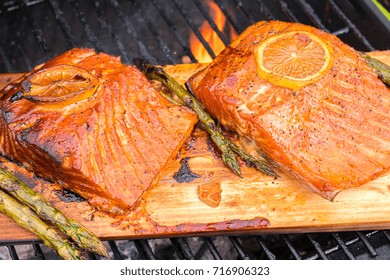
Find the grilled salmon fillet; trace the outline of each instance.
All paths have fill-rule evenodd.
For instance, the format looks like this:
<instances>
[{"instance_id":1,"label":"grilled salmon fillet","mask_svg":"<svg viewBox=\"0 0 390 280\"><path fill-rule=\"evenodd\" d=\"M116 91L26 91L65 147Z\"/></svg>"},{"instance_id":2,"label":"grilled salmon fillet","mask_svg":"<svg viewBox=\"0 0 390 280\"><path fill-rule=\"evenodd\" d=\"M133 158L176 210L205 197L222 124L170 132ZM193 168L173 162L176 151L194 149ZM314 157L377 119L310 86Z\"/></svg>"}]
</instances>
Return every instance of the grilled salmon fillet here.
<instances>
[{"instance_id":1,"label":"grilled salmon fillet","mask_svg":"<svg viewBox=\"0 0 390 280\"><path fill-rule=\"evenodd\" d=\"M332 200L338 192L344 189L361 185L387 172L390 167L390 91L354 49L345 44L335 36L302 24L272 21L257 23L247 29L205 68L197 73L188 80L188 86L206 107L208 111L226 127L251 140L262 153L283 171L291 175L304 185L328 199ZM302 60L300 64L292 66L307 71L305 67L317 59L325 61L324 66L317 69L318 76L309 75L309 83L300 77L287 79L277 73L292 70L280 68L286 61L277 57L290 47L289 42L294 42L305 51L316 48L321 51L312 51L313 61ZM274 62L266 60L266 56L275 56L274 72L266 68ZM293 51L288 59L296 59L298 54ZM280 44L278 48L271 49L276 43Z\"/></svg>"},{"instance_id":2,"label":"grilled salmon fillet","mask_svg":"<svg viewBox=\"0 0 390 280\"><path fill-rule=\"evenodd\" d=\"M123 65L118 58L89 49L73 49L37 67L17 81L7 86L1 91L0 116L0 152L4 157L17 162L47 180L57 182L87 199L95 207L113 213L124 213L136 203L145 191L157 182L159 175L170 160L177 155L178 150L192 130L197 120L196 115L184 107L172 105L157 92L139 70L132 66Z\"/></svg>"}]
</instances>

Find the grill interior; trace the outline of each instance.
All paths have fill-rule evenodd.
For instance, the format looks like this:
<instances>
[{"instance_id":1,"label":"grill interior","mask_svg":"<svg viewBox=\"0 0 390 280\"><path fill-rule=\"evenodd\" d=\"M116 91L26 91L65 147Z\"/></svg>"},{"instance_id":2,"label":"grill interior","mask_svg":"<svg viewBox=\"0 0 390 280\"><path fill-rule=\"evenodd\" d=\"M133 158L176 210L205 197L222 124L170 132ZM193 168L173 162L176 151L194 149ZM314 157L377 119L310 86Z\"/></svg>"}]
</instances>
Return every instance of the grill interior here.
<instances>
[{"instance_id":1,"label":"grill interior","mask_svg":"<svg viewBox=\"0 0 390 280\"><path fill-rule=\"evenodd\" d=\"M189 47L189 36L193 31L212 57L216 56L199 31L200 26L206 20L226 45L230 42L228 28L219 31L210 14L206 2L199 0L180 1L176 0L130 0L88 1L26 0L24 1L3 1L0 5L0 38L0 72L21 72L28 71L34 66L73 47L89 47L115 55L121 56L123 62L130 64L133 58L142 57L154 64L177 64L186 61L197 62ZM293 234L264 234L245 236L226 236L128 240L105 241L113 259L390 259L390 234L387 230L378 231ZM253 23L262 20L272 20L295 21L314 26L335 34L346 43L361 51L390 49L390 23L374 10L371 1L333 0L256 0L214 0L226 17L228 24L237 34ZM18 243L0 243L0 259L58 259L55 253L40 242L20 242ZM90 255L91 260L98 257Z\"/></svg>"}]
</instances>

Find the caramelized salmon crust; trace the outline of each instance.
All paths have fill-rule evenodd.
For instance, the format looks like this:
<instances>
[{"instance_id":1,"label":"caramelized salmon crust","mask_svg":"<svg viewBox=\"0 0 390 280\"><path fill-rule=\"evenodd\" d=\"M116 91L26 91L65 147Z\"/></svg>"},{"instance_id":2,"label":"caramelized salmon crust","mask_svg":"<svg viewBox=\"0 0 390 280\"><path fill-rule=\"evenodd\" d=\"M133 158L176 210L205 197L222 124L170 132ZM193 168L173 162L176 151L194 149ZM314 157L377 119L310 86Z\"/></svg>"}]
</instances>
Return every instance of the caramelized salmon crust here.
<instances>
[{"instance_id":1,"label":"caramelized salmon crust","mask_svg":"<svg viewBox=\"0 0 390 280\"><path fill-rule=\"evenodd\" d=\"M361 185L387 172L390 167L390 91L379 79L357 52L334 36L317 29L297 23L272 21L257 23L247 29L209 65L189 79L188 84L193 93L203 102L209 112L225 126L252 140L261 151L280 168L325 198L332 199L340 190ZM256 58L258 46L267 39L284 33L295 34L294 32L314 35L316 39L329 49L331 64L319 79L304 86L293 89L289 86L277 85L264 76L260 77L258 63Z\"/></svg>"},{"instance_id":2,"label":"caramelized salmon crust","mask_svg":"<svg viewBox=\"0 0 390 280\"><path fill-rule=\"evenodd\" d=\"M21 164L29 170L50 181L55 181L86 198L95 207L113 213L124 213L136 203L145 191L156 183L160 174L172 158L176 156L179 149L192 130L197 120L196 115L184 107L172 105L161 96L136 67L123 65L118 58L102 53L97 54L92 49L73 49L37 67L17 81L7 86L1 91L0 120L0 154Z\"/></svg>"}]
</instances>

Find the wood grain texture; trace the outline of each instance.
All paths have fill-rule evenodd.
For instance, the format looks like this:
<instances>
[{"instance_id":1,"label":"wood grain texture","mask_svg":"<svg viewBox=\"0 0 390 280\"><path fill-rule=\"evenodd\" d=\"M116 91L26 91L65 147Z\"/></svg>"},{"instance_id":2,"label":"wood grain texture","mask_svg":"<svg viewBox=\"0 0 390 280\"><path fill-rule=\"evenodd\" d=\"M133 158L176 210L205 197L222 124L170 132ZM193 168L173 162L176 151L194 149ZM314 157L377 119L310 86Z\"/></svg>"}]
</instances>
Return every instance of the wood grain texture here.
<instances>
[{"instance_id":1,"label":"wood grain texture","mask_svg":"<svg viewBox=\"0 0 390 280\"><path fill-rule=\"evenodd\" d=\"M297 232L308 232L383 229L390 229L390 174L385 175L363 186L343 191L331 202L298 185L295 181L282 174L281 178L276 179L265 176L242 164L243 179L231 173L211 151L205 133L197 129L180 152L177 160L173 161L162 175L157 186L151 189L145 194L135 210L127 216L119 218L111 217L92 208L85 202L66 202L61 199L61 188L57 185L35 178L33 174L4 159L0 160L0 166L8 169L37 191L68 216L79 221L103 239L135 238L217 234L231 234ZM0 214L0 242L37 240L37 237L18 226L7 216ZM215 208L207 205L198 198L197 189L199 185L211 183L219 183L222 190L220 204ZM205 66L197 64L165 66L167 72L183 83L193 73ZM180 168L180 161L187 157L189 168L200 177L186 183L178 183L173 176ZM0 88L21 74L0 74ZM390 51L371 53L376 57L390 64Z\"/></svg>"}]
</instances>

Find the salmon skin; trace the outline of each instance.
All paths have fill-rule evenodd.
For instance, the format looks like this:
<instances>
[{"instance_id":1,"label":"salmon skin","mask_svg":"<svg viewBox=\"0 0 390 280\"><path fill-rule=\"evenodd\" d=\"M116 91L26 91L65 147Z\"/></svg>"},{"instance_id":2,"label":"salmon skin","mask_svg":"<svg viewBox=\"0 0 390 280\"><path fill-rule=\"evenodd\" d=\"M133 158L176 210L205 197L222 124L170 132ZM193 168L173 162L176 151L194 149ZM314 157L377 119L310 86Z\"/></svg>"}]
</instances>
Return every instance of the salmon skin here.
<instances>
[{"instance_id":1,"label":"salmon skin","mask_svg":"<svg viewBox=\"0 0 390 280\"><path fill-rule=\"evenodd\" d=\"M50 181L56 182L86 198L93 207L115 214L123 214L131 209L146 190L156 184L160 174L172 158L176 156L179 149L191 132L197 120L196 115L184 107L171 104L160 95L138 69L133 66L123 65L118 58L89 49L73 49L36 68L13 83L8 85L1 91L0 118L0 153L5 157L22 165L39 176Z\"/></svg>"},{"instance_id":2,"label":"salmon skin","mask_svg":"<svg viewBox=\"0 0 390 280\"><path fill-rule=\"evenodd\" d=\"M271 21L257 23L249 27L205 68L192 76L188 81L188 86L193 93L206 107L208 111L224 125L242 136L251 140L262 153L284 172L297 179L300 184L308 187L329 200L333 200L336 194L344 189L359 186L387 172L390 166L390 91L354 49L345 44L335 36L302 24ZM330 47L332 64L328 71L315 82L296 89L281 86L259 76L255 50L264 40L285 33L296 31L309 33L314 35Z\"/></svg>"}]
</instances>

